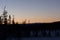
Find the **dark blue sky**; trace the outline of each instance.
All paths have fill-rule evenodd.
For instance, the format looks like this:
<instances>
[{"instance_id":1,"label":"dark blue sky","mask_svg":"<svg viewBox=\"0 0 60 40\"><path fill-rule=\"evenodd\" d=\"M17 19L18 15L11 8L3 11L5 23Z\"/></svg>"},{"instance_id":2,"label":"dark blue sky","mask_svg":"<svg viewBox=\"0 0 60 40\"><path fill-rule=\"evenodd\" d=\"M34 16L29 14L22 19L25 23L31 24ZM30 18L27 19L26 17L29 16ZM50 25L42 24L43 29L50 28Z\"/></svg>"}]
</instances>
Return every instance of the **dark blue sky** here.
<instances>
[{"instance_id":1,"label":"dark blue sky","mask_svg":"<svg viewBox=\"0 0 60 40\"><path fill-rule=\"evenodd\" d=\"M8 12L8 14L15 15L16 21L21 21L25 19L28 19L29 20L30 18L31 22L49 22L56 21L60 21L60 0L0 0L0 13L2 14L4 6L6 5L6 9Z\"/></svg>"}]
</instances>

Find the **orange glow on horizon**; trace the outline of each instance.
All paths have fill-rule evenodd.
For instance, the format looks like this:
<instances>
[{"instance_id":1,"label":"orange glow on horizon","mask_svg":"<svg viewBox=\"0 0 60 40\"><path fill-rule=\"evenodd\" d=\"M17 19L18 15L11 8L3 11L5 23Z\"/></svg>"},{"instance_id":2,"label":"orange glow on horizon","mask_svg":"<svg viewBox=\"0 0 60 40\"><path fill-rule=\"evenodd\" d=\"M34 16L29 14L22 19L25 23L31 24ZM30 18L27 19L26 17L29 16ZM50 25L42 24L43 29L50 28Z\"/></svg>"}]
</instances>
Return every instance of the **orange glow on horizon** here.
<instances>
[{"instance_id":1,"label":"orange glow on horizon","mask_svg":"<svg viewBox=\"0 0 60 40\"><path fill-rule=\"evenodd\" d=\"M45 18L47 19L43 18L38 19L40 18L29 18L31 19L27 18L26 20L27 24L29 19L30 21L30 23L49 23L57 21L60 21L60 19L59 18L55 19L57 18ZM26 19L22 18L17 18L16 17L15 22L21 23Z\"/></svg>"}]
</instances>

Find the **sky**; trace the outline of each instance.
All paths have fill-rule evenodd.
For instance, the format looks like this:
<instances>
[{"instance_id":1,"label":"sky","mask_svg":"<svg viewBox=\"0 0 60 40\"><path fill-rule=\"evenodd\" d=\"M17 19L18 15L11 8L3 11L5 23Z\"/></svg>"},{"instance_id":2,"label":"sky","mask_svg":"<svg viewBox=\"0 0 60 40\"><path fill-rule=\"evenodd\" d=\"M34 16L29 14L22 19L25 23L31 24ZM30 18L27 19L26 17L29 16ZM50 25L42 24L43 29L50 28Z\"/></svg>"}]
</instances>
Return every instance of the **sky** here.
<instances>
[{"instance_id":1,"label":"sky","mask_svg":"<svg viewBox=\"0 0 60 40\"><path fill-rule=\"evenodd\" d=\"M0 0L0 16L3 12L5 4L6 5L6 9L8 13L8 15L14 15L15 17L15 21L20 23L24 21L26 18L28 22L29 19L31 23L34 22L49 22L60 21L60 0Z\"/></svg>"}]
</instances>

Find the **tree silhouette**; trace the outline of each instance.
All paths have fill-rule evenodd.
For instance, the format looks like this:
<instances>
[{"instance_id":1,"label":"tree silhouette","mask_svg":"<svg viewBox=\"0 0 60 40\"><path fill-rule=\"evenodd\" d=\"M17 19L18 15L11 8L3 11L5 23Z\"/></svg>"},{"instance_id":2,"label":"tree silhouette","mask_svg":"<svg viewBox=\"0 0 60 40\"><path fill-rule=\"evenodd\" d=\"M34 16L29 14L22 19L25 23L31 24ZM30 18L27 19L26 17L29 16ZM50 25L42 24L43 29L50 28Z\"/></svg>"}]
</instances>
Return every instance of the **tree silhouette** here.
<instances>
[{"instance_id":1,"label":"tree silhouette","mask_svg":"<svg viewBox=\"0 0 60 40\"><path fill-rule=\"evenodd\" d=\"M1 15L0 17L0 24L2 24Z\"/></svg>"},{"instance_id":2,"label":"tree silhouette","mask_svg":"<svg viewBox=\"0 0 60 40\"><path fill-rule=\"evenodd\" d=\"M15 24L14 17L14 16L13 14L12 24Z\"/></svg>"},{"instance_id":3,"label":"tree silhouette","mask_svg":"<svg viewBox=\"0 0 60 40\"><path fill-rule=\"evenodd\" d=\"M3 18L4 24L7 24L7 11L5 10L6 6L4 8L3 14Z\"/></svg>"},{"instance_id":4,"label":"tree silhouette","mask_svg":"<svg viewBox=\"0 0 60 40\"><path fill-rule=\"evenodd\" d=\"M11 15L9 15L9 24L11 24Z\"/></svg>"}]
</instances>

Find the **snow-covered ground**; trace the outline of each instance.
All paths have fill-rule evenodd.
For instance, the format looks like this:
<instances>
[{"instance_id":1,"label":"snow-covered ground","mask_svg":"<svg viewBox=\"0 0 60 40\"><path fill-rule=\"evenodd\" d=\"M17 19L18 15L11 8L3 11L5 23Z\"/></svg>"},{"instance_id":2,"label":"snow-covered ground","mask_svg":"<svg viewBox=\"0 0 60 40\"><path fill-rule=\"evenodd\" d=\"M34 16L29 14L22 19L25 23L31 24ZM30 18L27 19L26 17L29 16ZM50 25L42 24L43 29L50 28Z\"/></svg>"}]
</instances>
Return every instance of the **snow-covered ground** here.
<instances>
[{"instance_id":1,"label":"snow-covered ground","mask_svg":"<svg viewBox=\"0 0 60 40\"><path fill-rule=\"evenodd\" d=\"M46 37L44 38L21 38L21 40L60 40L60 37L56 37L50 38L52 37L48 38Z\"/></svg>"},{"instance_id":2,"label":"snow-covered ground","mask_svg":"<svg viewBox=\"0 0 60 40\"><path fill-rule=\"evenodd\" d=\"M43 38L42 36L42 38L36 37L30 38L32 37L28 38L15 38L5 39L8 40L60 40L60 37L47 37Z\"/></svg>"},{"instance_id":3,"label":"snow-covered ground","mask_svg":"<svg viewBox=\"0 0 60 40\"><path fill-rule=\"evenodd\" d=\"M51 37L46 36L44 37L39 37L40 36L42 36L42 34L43 33L39 32L38 33L38 37L37 37L33 37L34 33L32 33L31 31L30 36L29 38L25 37L19 38L10 36L5 40L60 40L60 34L60 30L56 30L58 31L52 31L50 32L51 36ZM56 32L58 32L59 34L58 33L59 36L56 36ZM46 31L46 32L48 36L48 32L50 31Z\"/></svg>"}]
</instances>

